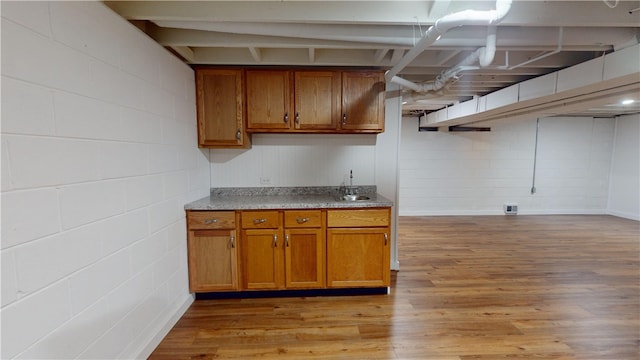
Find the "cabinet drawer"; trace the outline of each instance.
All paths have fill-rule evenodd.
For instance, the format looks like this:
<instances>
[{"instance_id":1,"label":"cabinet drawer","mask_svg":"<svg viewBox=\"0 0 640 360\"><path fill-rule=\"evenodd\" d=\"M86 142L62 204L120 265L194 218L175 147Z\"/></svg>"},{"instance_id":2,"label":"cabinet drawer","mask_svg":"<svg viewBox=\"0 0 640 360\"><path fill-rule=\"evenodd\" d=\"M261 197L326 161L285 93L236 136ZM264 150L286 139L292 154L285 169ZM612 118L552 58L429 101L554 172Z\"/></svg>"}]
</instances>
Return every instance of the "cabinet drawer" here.
<instances>
[{"instance_id":1,"label":"cabinet drawer","mask_svg":"<svg viewBox=\"0 0 640 360\"><path fill-rule=\"evenodd\" d=\"M327 227L375 227L390 226L390 209L384 209L349 210L331 210L327 211Z\"/></svg>"},{"instance_id":2,"label":"cabinet drawer","mask_svg":"<svg viewBox=\"0 0 640 360\"><path fill-rule=\"evenodd\" d=\"M271 229L278 228L282 225L280 212L276 211L243 211L241 214L241 218L242 228L246 229L255 228L266 228Z\"/></svg>"},{"instance_id":3,"label":"cabinet drawer","mask_svg":"<svg viewBox=\"0 0 640 360\"><path fill-rule=\"evenodd\" d=\"M297 211L285 211L285 228L316 228L322 226L322 214L321 210L303 210Z\"/></svg>"},{"instance_id":4,"label":"cabinet drawer","mask_svg":"<svg viewBox=\"0 0 640 360\"><path fill-rule=\"evenodd\" d=\"M198 229L235 229L235 211L189 211L187 214L187 222L189 230Z\"/></svg>"}]
</instances>

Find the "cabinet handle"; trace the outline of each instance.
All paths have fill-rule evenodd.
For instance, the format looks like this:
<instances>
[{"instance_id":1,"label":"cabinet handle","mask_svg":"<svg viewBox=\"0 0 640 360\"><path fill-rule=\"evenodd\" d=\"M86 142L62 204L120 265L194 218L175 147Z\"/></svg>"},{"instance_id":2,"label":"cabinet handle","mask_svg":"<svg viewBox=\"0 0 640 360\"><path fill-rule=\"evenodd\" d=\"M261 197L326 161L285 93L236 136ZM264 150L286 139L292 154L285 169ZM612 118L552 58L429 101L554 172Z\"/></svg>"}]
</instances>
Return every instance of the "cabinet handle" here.
<instances>
[{"instance_id":1,"label":"cabinet handle","mask_svg":"<svg viewBox=\"0 0 640 360\"><path fill-rule=\"evenodd\" d=\"M385 240L384 244L386 247L388 240L388 235L386 232L384 235L384 240Z\"/></svg>"},{"instance_id":2,"label":"cabinet handle","mask_svg":"<svg viewBox=\"0 0 640 360\"><path fill-rule=\"evenodd\" d=\"M241 131L239 128L236 133L236 138L239 142L241 139Z\"/></svg>"},{"instance_id":3,"label":"cabinet handle","mask_svg":"<svg viewBox=\"0 0 640 360\"><path fill-rule=\"evenodd\" d=\"M287 124L288 124L289 119L288 112L285 112L284 119L284 123Z\"/></svg>"},{"instance_id":4,"label":"cabinet handle","mask_svg":"<svg viewBox=\"0 0 640 360\"><path fill-rule=\"evenodd\" d=\"M298 125L300 124L300 119L299 112L296 112L295 117L295 124Z\"/></svg>"},{"instance_id":5,"label":"cabinet handle","mask_svg":"<svg viewBox=\"0 0 640 360\"><path fill-rule=\"evenodd\" d=\"M230 240L230 244L231 248L235 248L235 236L233 235L231 235Z\"/></svg>"},{"instance_id":6,"label":"cabinet handle","mask_svg":"<svg viewBox=\"0 0 640 360\"><path fill-rule=\"evenodd\" d=\"M308 218L305 218L297 217L296 220L298 224L302 224L307 222L311 219Z\"/></svg>"},{"instance_id":7,"label":"cabinet handle","mask_svg":"<svg viewBox=\"0 0 640 360\"><path fill-rule=\"evenodd\" d=\"M218 222L218 220L214 218L212 219L206 219L204 220L204 224L208 225L213 224Z\"/></svg>"},{"instance_id":8,"label":"cabinet handle","mask_svg":"<svg viewBox=\"0 0 640 360\"><path fill-rule=\"evenodd\" d=\"M285 235L285 246L288 247L289 247L289 235L287 235L289 234Z\"/></svg>"},{"instance_id":9,"label":"cabinet handle","mask_svg":"<svg viewBox=\"0 0 640 360\"><path fill-rule=\"evenodd\" d=\"M342 120L342 124L345 125L347 124L347 117L346 113L343 113Z\"/></svg>"},{"instance_id":10,"label":"cabinet handle","mask_svg":"<svg viewBox=\"0 0 640 360\"><path fill-rule=\"evenodd\" d=\"M261 218L259 219L255 219L254 218L253 223L256 225L264 223L267 221L266 218Z\"/></svg>"},{"instance_id":11,"label":"cabinet handle","mask_svg":"<svg viewBox=\"0 0 640 360\"><path fill-rule=\"evenodd\" d=\"M274 248L277 248L277 241L278 237L277 234L274 234L273 237L273 244Z\"/></svg>"}]
</instances>

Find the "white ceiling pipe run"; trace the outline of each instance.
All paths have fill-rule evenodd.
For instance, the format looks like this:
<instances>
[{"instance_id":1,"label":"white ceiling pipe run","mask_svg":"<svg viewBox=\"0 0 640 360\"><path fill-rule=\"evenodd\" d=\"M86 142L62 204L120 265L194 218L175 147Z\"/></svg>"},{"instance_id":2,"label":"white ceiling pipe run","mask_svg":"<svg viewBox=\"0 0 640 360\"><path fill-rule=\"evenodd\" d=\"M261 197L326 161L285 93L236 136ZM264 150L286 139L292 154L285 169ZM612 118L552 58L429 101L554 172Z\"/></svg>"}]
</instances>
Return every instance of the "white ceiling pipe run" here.
<instances>
[{"instance_id":1,"label":"white ceiling pipe run","mask_svg":"<svg viewBox=\"0 0 640 360\"><path fill-rule=\"evenodd\" d=\"M494 58L496 50L496 39L497 25L491 25L488 27L487 38L486 46L480 49L479 58L479 63L481 67L485 67L489 66L492 62Z\"/></svg>"},{"instance_id":2,"label":"white ceiling pipe run","mask_svg":"<svg viewBox=\"0 0 640 360\"><path fill-rule=\"evenodd\" d=\"M436 41L445 33L452 28L465 25L490 25L490 29L487 38L487 44L493 47L493 54L495 54L495 25L503 19L509 11L511 7L511 0L496 0L496 10L483 11L467 10L445 16L436 21L435 25L431 26L427 31L422 39L393 67L385 73L386 80L392 82L408 87L407 80L401 81L397 74ZM416 91L426 91L434 90L435 87L443 88L444 84L436 78L433 87L430 83L421 85L414 84L409 87ZM485 64L490 57L489 63L494 59L490 49L489 51L484 50L483 61ZM480 54L476 51L470 57L478 58ZM467 64L465 59L463 63Z\"/></svg>"},{"instance_id":3,"label":"white ceiling pipe run","mask_svg":"<svg viewBox=\"0 0 640 360\"><path fill-rule=\"evenodd\" d=\"M455 66L445 71L434 80L426 83L418 84L396 76L391 79L391 82L395 83L418 92L436 91L441 89L453 78L457 77L460 72L471 69L477 69L480 67L472 66L477 60L482 68L489 66L492 62L495 56L496 48L496 32L497 28L495 25L491 25L488 30L487 39L487 46L480 48L476 50Z\"/></svg>"},{"instance_id":4,"label":"white ceiling pipe run","mask_svg":"<svg viewBox=\"0 0 640 360\"><path fill-rule=\"evenodd\" d=\"M495 56L496 50L496 39L497 25L490 25L488 28L486 46L476 50L455 66L439 75L434 81L422 84L422 92L429 91L436 91L441 89L453 78L458 78L459 73L467 69L478 60L481 68L488 67L492 62Z\"/></svg>"}]
</instances>

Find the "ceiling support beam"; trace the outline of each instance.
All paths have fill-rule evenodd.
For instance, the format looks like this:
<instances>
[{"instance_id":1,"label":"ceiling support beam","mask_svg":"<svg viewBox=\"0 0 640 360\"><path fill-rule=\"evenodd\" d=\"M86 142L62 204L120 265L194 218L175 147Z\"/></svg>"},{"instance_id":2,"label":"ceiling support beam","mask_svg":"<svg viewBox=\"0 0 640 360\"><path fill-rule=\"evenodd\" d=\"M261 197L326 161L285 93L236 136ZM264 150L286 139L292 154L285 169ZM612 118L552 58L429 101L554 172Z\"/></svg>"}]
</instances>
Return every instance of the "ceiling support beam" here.
<instances>
[{"instance_id":1,"label":"ceiling support beam","mask_svg":"<svg viewBox=\"0 0 640 360\"><path fill-rule=\"evenodd\" d=\"M384 58L389 51L389 49L377 49L374 55L374 63L378 64L381 63Z\"/></svg>"},{"instance_id":2,"label":"ceiling support beam","mask_svg":"<svg viewBox=\"0 0 640 360\"><path fill-rule=\"evenodd\" d=\"M445 9L446 1L437 0L429 9L426 1L352 1L346 9L342 1L175 1L105 1L106 5L125 18L156 21L190 19L194 21L249 22L262 22L285 23L295 19L307 24L312 23L320 24L333 22L368 24L379 23L389 25L395 24L414 25L417 19L424 24L431 24L437 19L444 15L468 9L469 1L451 1ZM561 26L570 27L584 26L585 19L594 27L637 27L640 12L633 11L638 7L637 1L620 1L616 8L610 9L595 3L580 7L580 14L575 14L575 1L546 1L542 7L539 1L518 1L518 5L502 25L517 26L528 25L533 18L540 26L547 27Z\"/></svg>"},{"instance_id":3,"label":"ceiling support beam","mask_svg":"<svg viewBox=\"0 0 640 360\"><path fill-rule=\"evenodd\" d=\"M444 51L439 51L439 53L436 57L436 61L435 65L439 66L443 66L450 60L462 52L459 50L454 50L448 51L442 50Z\"/></svg>"},{"instance_id":4,"label":"ceiling support beam","mask_svg":"<svg viewBox=\"0 0 640 360\"><path fill-rule=\"evenodd\" d=\"M443 17L450 6L451 0L434 0L429 11L429 16L435 19L437 19Z\"/></svg>"},{"instance_id":5,"label":"ceiling support beam","mask_svg":"<svg viewBox=\"0 0 640 360\"><path fill-rule=\"evenodd\" d=\"M193 62L195 61L195 57L194 52L190 47L186 46L171 46L170 48L182 57L188 62Z\"/></svg>"},{"instance_id":6,"label":"ceiling support beam","mask_svg":"<svg viewBox=\"0 0 640 360\"><path fill-rule=\"evenodd\" d=\"M309 62L311 63L315 63L316 54L315 49L316 48L309 48L308 50L309 58Z\"/></svg>"},{"instance_id":7,"label":"ceiling support beam","mask_svg":"<svg viewBox=\"0 0 640 360\"><path fill-rule=\"evenodd\" d=\"M258 48L253 47L249 47L249 50L253 58L256 62L261 62L261 50Z\"/></svg>"},{"instance_id":8,"label":"ceiling support beam","mask_svg":"<svg viewBox=\"0 0 640 360\"><path fill-rule=\"evenodd\" d=\"M395 49L392 51L391 64L396 64L401 60L404 55L405 52L404 49Z\"/></svg>"}]
</instances>

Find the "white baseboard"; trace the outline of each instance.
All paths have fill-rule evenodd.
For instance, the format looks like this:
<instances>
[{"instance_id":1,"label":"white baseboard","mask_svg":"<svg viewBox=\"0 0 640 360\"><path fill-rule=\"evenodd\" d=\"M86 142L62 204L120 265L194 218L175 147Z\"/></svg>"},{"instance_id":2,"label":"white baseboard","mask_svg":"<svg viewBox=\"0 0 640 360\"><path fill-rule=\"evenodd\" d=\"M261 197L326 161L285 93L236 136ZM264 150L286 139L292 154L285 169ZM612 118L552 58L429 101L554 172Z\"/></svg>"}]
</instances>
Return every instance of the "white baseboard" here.
<instances>
[{"instance_id":1,"label":"white baseboard","mask_svg":"<svg viewBox=\"0 0 640 360\"><path fill-rule=\"evenodd\" d=\"M632 220L640 221L640 214L627 213L627 212L614 211L608 210L606 213L613 216L624 218Z\"/></svg>"},{"instance_id":2,"label":"white baseboard","mask_svg":"<svg viewBox=\"0 0 640 360\"><path fill-rule=\"evenodd\" d=\"M164 321L160 321L156 331L151 330L147 341L141 345L140 351L134 352L136 359L147 359L164 338L183 315L192 303L194 302L195 298L193 294L187 294L186 296L174 303L174 311L167 311Z\"/></svg>"},{"instance_id":3,"label":"white baseboard","mask_svg":"<svg viewBox=\"0 0 640 360\"><path fill-rule=\"evenodd\" d=\"M453 211L400 211L399 215L400 217L405 216L475 216L498 215L506 216L502 210L497 211L493 210L476 210L471 211L465 210L457 210ZM603 209L590 210L578 209L543 210L522 210L520 208L517 215L604 215L610 214ZM515 215L507 215L511 217Z\"/></svg>"}]
</instances>

